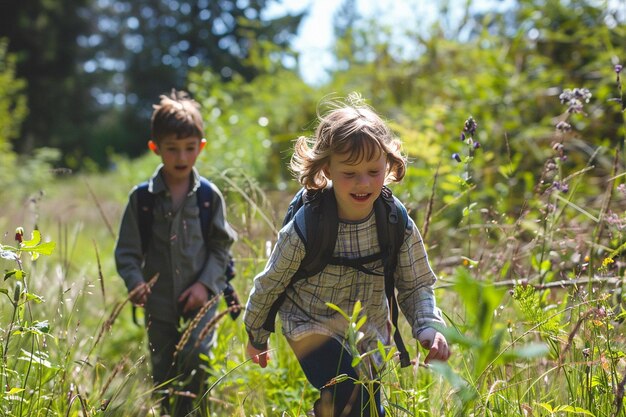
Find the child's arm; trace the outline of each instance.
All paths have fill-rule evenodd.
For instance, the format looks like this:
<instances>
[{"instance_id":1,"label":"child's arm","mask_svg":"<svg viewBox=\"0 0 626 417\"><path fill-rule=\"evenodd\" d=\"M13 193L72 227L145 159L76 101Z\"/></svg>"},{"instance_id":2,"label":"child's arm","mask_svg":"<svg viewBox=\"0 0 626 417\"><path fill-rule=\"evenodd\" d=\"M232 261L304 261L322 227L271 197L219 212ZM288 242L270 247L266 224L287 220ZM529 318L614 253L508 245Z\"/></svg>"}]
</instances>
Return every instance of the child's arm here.
<instances>
[{"instance_id":1,"label":"child's arm","mask_svg":"<svg viewBox=\"0 0 626 417\"><path fill-rule=\"evenodd\" d=\"M287 286L291 281L293 275L299 267L304 254L304 246L294 229L291 222L279 232L277 241L263 271L256 276L244 312L244 321L249 339L247 352L249 357L256 363L263 367L267 364L270 356L262 353L267 351L267 343L271 332L263 327L273 304L284 291Z\"/></svg>"},{"instance_id":2,"label":"child's arm","mask_svg":"<svg viewBox=\"0 0 626 417\"><path fill-rule=\"evenodd\" d=\"M136 194L133 189L131 193L121 221L118 237L116 244L114 253L116 266L118 273L124 281L128 291L131 295L131 301L138 305L144 305L150 290L131 292L140 285L146 285L141 268L143 257L137 215L137 201Z\"/></svg>"}]
</instances>

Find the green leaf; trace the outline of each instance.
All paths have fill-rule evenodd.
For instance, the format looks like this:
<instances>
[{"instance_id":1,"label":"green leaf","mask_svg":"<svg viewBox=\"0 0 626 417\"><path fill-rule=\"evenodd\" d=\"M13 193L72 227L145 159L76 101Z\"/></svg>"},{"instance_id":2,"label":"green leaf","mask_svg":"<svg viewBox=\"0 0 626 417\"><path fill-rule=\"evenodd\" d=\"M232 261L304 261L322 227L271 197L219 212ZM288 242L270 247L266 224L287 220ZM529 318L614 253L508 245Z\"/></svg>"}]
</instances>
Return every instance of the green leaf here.
<instances>
[{"instance_id":1,"label":"green leaf","mask_svg":"<svg viewBox=\"0 0 626 417\"><path fill-rule=\"evenodd\" d=\"M58 367L53 365L47 358L45 354L41 355L37 355L22 349L22 356L18 359L20 360L34 363L46 368L51 369L58 369Z\"/></svg>"},{"instance_id":2,"label":"green leaf","mask_svg":"<svg viewBox=\"0 0 626 417\"><path fill-rule=\"evenodd\" d=\"M32 231L30 240L23 240L21 243L21 248L28 247L30 247L38 245L41 241L41 235L39 230L36 229Z\"/></svg>"},{"instance_id":3,"label":"green leaf","mask_svg":"<svg viewBox=\"0 0 626 417\"><path fill-rule=\"evenodd\" d=\"M328 302L327 301L326 306L336 311L343 316L346 320L346 321L350 322L350 317L338 306L332 303Z\"/></svg>"},{"instance_id":4,"label":"green leaf","mask_svg":"<svg viewBox=\"0 0 626 417\"><path fill-rule=\"evenodd\" d=\"M367 316L362 316L355 325L355 330L357 330L357 331L364 325L367 320Z\"/></svg>"},{"instance_id":5,"label":"green leaf","mask_svg":"<svg viewBox=\"0 0 626 417\"><path fill-rule=\"evenodd\" d=\"M51 255L55 248L56 244L55 242L51 241L49 242L45 242L35 246L23 247L19 250L33 253L37 253L41 255Z\"/></svg>"},{"instance_id":6,"label":"green leaf","mask_svg":"<svg viewBox=\"0 0 626 417\"><path fill-rule=\"evenodd\" d=\"M542 343L530 343L515 349L509 351L504 354L504 360L529 359L546 356L549 352L549 348L546 344Z\"/></svg>"},{"instance_id":7,"label":"green leaf","mask_svg":"<svg viewBox=\"0 0 626 417\"><path fill-rule=\"evenodd\" d=\"M9 390L10 391L5 392L5 394L12 395L20 393L26 390L23 388L14 387Z\"/></svg>"},{"instance_id":8,"label":"green leaf","mask_svg":"<svg viewBox=\"0 0 626 417\"><path fill-rule=\"evenodd\" d=\"M6 280L11 277L13 277L17 280L22 280L25 278L26 274L23 270L15 269L5 273L4 280Z\"/></svg>"},{"instance_id":9,"label":"green leaf","mask_svg":"<svg viewBox=\"0 0 626 417\"><path fill-rule=\"evenodd\" d=\"M362 305L360 300L357 300L354 306L352 316L350 322L352 323L356 322L357 319L362 309Z\"/></svg>"},{"instance_id":10,"label":"green leaf","mask_svg":"<svg viewBox=\"0 0 626 417\"><path fill-rule=\"evenodd\" d=\"M44 301L42 297L36 294L30 293L28 292L25 294L26 300L31 301L33 301L39 304L40 303L41 303Z\"/></svg>"},{"instance_id":11,"label":"green leaf","mask_svg":"<svg viewBox=\"0 0 626 417\"><path fill-rule=\"evenodd\" d=\"M553 414L555 411L553 407L548 403L539 403L538 405L543 408L551 414Z\"/></svg>"},{"instance_id":12,"label":"green leaf","mask_svg":"<svg viewBox=\"0 0 626 417\"><path fill-rule=\"evenodd\" d=\"M564 405L566 406L562 406L558 407L560 411L564 411L570 413L582 414L592 416L596 417L595 416L595 414L583 408L569 405Z\"/></svg>"}]
</instances>

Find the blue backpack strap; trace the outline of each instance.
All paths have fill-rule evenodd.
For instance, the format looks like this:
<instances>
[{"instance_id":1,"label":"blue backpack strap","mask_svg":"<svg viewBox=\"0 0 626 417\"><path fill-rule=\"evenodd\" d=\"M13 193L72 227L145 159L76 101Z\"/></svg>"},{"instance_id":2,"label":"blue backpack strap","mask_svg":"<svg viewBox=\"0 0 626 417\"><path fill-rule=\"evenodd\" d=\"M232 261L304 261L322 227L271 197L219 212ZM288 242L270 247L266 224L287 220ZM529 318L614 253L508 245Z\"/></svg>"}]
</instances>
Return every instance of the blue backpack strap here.
<instances>
[{"instance_id":1,"label":"blue backpack strap","mask_svg":"<svg viewBox=\"0 0 626 417\"><path fill-rule=\"evenodd\" d=\"M142 253L145 254L152 235L152 226L154 217L153 213L154 201L154 195L149 190L149 182L147 181L138 185L135 192L137 197L137 217L142 250Z\"/></svg>"},{"instance_id":2,"label":"blue backpack strap","mask_svg":"<svg viewBox=\"0 0 626 417\"><path fill-rule=\"evenodd\" d=\"M197 203L199 210L199 214L203 238L206 245L208 241L208 236L210 227L210 223L213 215L212 208L213 191L210 181L203 177L200 177L200 185L196 191Z\"/></svg>"}]
</instances>

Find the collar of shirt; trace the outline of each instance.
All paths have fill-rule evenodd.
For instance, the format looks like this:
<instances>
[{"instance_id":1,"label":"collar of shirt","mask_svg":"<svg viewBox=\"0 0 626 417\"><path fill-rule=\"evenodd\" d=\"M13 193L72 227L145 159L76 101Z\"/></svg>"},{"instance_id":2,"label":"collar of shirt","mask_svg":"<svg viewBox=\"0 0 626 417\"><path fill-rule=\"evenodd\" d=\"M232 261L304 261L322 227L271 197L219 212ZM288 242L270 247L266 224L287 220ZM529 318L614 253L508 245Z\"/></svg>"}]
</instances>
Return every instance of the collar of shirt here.
<instances>
[{"instance_id":1,"label":"collar of shirt","mask_svg":"<svg viewBox=\"0 0 626 417\"><path fill-rule=\"evenodd\" d=\"M148 187L148 191L154 194L158 194L167 191L167 186L161 174L163 164L159 164L150 179ZM188 195L194 193L200 186L200 176L196 168L194 166L192 169L192 186L190 191Z\"/></svg>"}]
</instances>

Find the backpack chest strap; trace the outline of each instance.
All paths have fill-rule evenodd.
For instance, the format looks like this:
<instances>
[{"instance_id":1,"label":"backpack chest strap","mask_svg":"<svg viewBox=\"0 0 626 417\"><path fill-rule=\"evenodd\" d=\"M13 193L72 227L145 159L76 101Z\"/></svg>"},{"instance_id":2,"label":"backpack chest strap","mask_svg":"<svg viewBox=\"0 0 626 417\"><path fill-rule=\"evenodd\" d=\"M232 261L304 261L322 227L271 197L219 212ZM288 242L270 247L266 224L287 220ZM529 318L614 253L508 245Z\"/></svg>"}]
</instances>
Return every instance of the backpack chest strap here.
<instances>
[{"instance_id":1,"label":"backpack chest strap","mask_svg":"<svg viewBox=\"0 0 626 417\"><path fill-rule=\"evenodd\" d=\"M328 264L333 265L350 267L360 271L369 275L378 276L384 276L384 274L375 271L365 266L370 263L384 259L384 255L380 252L375 254L374 254L363 257L358 258L354 258L338 257L334 256L329 259Z\"/></svg>"}]
</instances>

